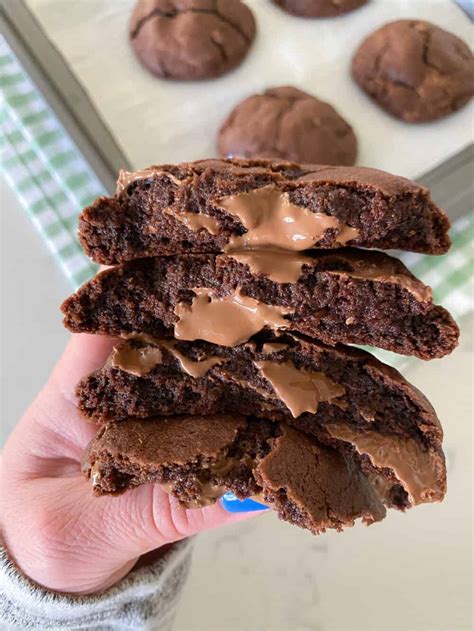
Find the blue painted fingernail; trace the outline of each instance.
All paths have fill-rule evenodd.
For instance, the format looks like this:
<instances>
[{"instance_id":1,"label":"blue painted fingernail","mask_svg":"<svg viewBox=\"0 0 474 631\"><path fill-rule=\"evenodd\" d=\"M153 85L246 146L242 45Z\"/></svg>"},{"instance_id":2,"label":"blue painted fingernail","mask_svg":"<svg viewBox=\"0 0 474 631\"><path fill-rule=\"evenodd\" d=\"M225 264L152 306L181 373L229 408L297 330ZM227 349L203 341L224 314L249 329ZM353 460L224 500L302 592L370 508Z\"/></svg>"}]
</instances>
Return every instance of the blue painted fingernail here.
<instances>
[{"instance_id":1,"label":"blue painted fingernail","mask_svg":"<svg viewBox=\"0 0 474 631\"><path fill-rule=\"evenodd\" d=\"M243 500L239 500L232 492L226 492L221 499L221 503L224 509L230 513L234 513L258 511L268 509L268 506L249 498Z\"/></svg>"}]
</instances>

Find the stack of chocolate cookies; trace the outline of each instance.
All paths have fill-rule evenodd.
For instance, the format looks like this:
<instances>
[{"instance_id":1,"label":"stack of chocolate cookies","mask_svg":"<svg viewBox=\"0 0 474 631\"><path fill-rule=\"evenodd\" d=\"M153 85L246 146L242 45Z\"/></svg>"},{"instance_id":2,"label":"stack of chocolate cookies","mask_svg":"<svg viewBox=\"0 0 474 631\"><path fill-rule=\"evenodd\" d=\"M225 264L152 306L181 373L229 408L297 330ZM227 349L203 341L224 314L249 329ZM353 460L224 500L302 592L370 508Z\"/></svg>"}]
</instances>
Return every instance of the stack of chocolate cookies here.
<instances>
[{"instance_id":1,"label":"stack of chocolate cookies","mask_svg":"<svg viewBox=\"0 0 474 631\"><path fill-rule=\"evenodd\" d=\"M342 529L360 518L368 524L383 519L387 506L403 510L421 503L442 500L447 484L440 423L428 400L401 375L366 352L343 344L367 344L428 360L449 354L457 344L459 330L447 310L432 303L431 289L414 277L400 261L372 248L442 254L449 249L448 220L425 189L405 179L367 168L306 166L263 160L207 160L192 163L156 166L134 173L121 173L114 197L101 197L80 216L80 238L85 251L95 262L110 265L63 303L66 327L75 332L90 332L121 338L103 367L82 379L77 388L79 410L99 428L84 457L84 470L96 494L115 494L149 481L157 482L189 508L211 504L229 489L239 498L256 497L277 511L281 518L318 534L328 528Z\"/></svg>"}]
</instances>

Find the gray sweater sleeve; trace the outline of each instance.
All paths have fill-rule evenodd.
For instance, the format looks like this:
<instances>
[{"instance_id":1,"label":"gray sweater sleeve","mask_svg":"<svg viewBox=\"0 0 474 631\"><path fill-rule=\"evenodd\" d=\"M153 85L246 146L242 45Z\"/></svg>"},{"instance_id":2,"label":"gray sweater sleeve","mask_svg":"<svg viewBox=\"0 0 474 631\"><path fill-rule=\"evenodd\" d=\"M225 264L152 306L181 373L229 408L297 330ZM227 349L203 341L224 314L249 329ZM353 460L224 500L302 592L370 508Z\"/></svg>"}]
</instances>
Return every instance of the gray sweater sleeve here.
<instances>
[{"instance_id":1,"label":"gray sweater sleeve","mask_svg":"<svg viewBox=\"0 0 474 631\"><path fill-rule=\"evenodd\" d=\"M24 631L32 629L53 631L72 630L103 631L168 631L172 625L180 592L185 582L190 565L192 544L189 539L175 544L156 563L133 570L123 579L100 595L75 596L49 591L32 582L19 571L8 557L7 551L0 546L0 630L5 631Z\"/></svg>"}]
</instances>

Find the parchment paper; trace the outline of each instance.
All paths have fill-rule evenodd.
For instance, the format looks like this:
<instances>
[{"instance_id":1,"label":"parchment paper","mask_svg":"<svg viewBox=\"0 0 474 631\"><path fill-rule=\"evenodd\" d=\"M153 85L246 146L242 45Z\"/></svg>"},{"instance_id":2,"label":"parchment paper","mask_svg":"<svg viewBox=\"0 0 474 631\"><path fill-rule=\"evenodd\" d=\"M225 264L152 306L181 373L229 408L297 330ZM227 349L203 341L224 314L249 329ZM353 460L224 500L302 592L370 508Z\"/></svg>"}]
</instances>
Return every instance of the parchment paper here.
<instances>
[{"instance_id":1,"label":"parchment paper","mask_svg":"<svg viewBox=\"0 0 474 631\"><path fill-rule=\"evenodd\" d=\"M349 73L350 59L359 42L369 33L384 23L399 18L420 18L429 20L453 32L468 42L472 42L474 29L466 15L450 0L372 0L363 8L341 17L323 20L296 18L280 10L268 0L247 0L257 19L258 36L244 63L235 71L217 80L201 82L174 82L155 78L140 65L129 46L127 28L134 0L28 0L29 6L90 96L99 113L134 167L138 168L157 163L197 159L216 155L215 139L218 128L234 105L247 96L271 86L292 84L330 102L354 126L359 142L358 164L373 166L410 177L421 175L464 148L471 140L474 108L472 103L459 112L437 122L419 125L406 124L391 117L378 108L353 82Z\"/></svg>"}]
</instances>

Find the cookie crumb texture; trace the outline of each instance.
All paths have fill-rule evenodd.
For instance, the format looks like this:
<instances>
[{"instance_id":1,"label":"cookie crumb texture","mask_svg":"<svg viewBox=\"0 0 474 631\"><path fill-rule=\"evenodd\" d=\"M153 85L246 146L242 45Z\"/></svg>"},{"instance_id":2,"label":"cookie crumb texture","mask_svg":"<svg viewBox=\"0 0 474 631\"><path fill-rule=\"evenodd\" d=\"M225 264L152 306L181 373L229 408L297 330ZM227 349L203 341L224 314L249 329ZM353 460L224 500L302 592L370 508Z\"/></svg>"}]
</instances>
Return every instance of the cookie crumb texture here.
<instances>
[{"instance_id":1,"label":"cookie crumb texture","mask_svg":"<svg viewBox=\"0 0 474 631\"><path fill-rule=\"evenodd\" d=\"M201 342L184 342L132 338L117 345L104 366L81 381L77 389L80 410L88 419L100 424L181 415L209 416L223 413L253 416L275 422L283 422L316 438L340 440L359 457L363 467L370 465L382 470L389 469L408 494L408 505L441 499L445 493L446 475L441 443L442 429L436 414L427 399L394 369L379 362L363 351L346 347L330 348L285 334L277 337L264 337L232 349Z\"/></svg>"},{"instance_id":2,"label":"cookie crumb texture","mask_svg":"<svg viewBox=\"0 0 474 631\"><path fill-rule=\"evenodd\" d=\"M256 495L277 512L280 518L317 534L329 528L339 530L352 525L359 518L369 524L383 519L386 513L383 498L371 483L358 462L342 449L336 449L289 427L260 420L221 416L217 417L178 417L161 420L131 421L105 426L91 443L85 455L83 470L92 483L96 494L117 494L145 482L157 482L176 497L184 507L195 507L212 504L228 489L241 499ZM399 508L403 508L403 491Z\"/></svg>"},{"instance_id":3,"label":"cookie crumb texture","mask_svg":"<svg viewBox=\"0 0 474 631\"><path fill-rule=\"evenodd\" d=\"M266 336L232 349L201 342L183 342L133 338L116 346L105 365L82 380L77 387L78 407L88 420L101 424L180 415L236 414L285 423L314 437L340 439L359 455L364 466L371 464L380 469L390 469L407 492L409 505L441 499L445 492L446 474L441 446L442 429L436 414L427 399L395 370L360 350L340 346L335 349L286 335L275 337Z\"/></svg>"},{"instance_id":4,"label":"cookie crumb texture","mask_svg":"<svg viewBox=\"0 0 474 631\"><path fill-rule=\"evenodd\" d=\"M332 345L339 343L367 344L404 354L430 359L450 353L457 344L459 330L449 313L443 308L432 303L428 288L414 278L400 262L382 253L341 250L337 252L315 253L302 268L301 275L295 282L276 282L229 255L195 255L141 259L104 271L85 284L62 305L65 326L74 332L85 332L119 336L136 333L170 337L180 335L182 339L202 339L231 346L266 328L299 332ZM380 273L378 280L366 275L373 265ZM264 316L256 318L262 310Z\"/></svg>"},{"instance_id":5,"label":"cookie crumb texture","mask_svg":"<svg viewBox=\"0 0 474 631\"><path fill-rule=\"evenodd\" d=\"M263 93L250 96L235 107L223 124L219 132L218 145L220 155L224 157L237 156L247 158L275 158L310 164L343 165L353 166L357 153L357 139L351 127L330 104L322 101L311 95L291 86L269 88Z\"/></svg>"},{"instance_id":6,"label":"cookie crumb texture","mask_svg":"<svg viewBox=\"0 0 474 631\"><path fill-rule=\"evenodd\" d=\"M284 221L282 207L291 205L295 220L315 218L320 224L312 236L301 243L294 234L292 249L307 249L313 246L326 249L349 245L366 248L397 249L433 254L444 254L450 246L448 217L432 201L428 190L406 179L373 169L360 167L301 165L282 161L233 159L229 160L207 160L181 164L156 166L134 173L122 172L118 182L116 196L100 197L80 215L80 239L85 252L98 263L109 265L136 258L186 253L223 252L239 239L243 242L267 224L268 239L277 237L284 229L287 233L295 223ZM257 216L264 206L257 201L265 201L265 216ZM268 200L259 200L266 193Z\"/></svg>"},{"instance_id":7,"label":"cookie crumb texture","mask_svg":"<svg viewBox=\"0 0 474 631\"><path fill-rule=\"evenodd\" d=\"M352 73L355 80L380 106L393 115L407 122L418 123L434 120L455 112L464 106L474 94L474 57L466 43L453 34L425 21L409 20L399 20L385 25L370 35L361 45L353 57Z\"/></svg>"},{"instance_id":8,"label":"cookie crumb texture","mask_svg":"<svg viewBox=\"0 0 474 631\"><path fill-rule=\"evenodd\" d=\"M254 16L248 7L239 0L139 0L132 15L130 25L130 39L133 49L144 66L154 74L163 78L187 80L194 80L218 77L239 65L246 55L255 37L256 27Z\"/></svg>"},{"instance_id":9,"label":"cookie crumb texture","mask_svg":"<svg viewBox=\"0 0 474 631\"><path fill-rule=\"evenodd\" d=\"M334 17L354 10L366 4L368 0L273 0L274 3L287 12L297 16L310 18L327 17Z\"/></svg>"},{"instance_id":10,"label":"cookie crumb texture","mask_svg":"<svg viewBox=\"0 0 474 631\"><path fill-rule=\"evenodd\" d=\"M81 380L77 387L78 407L88 420L101 424L111 421L175 414L207 415L222 412L256 416L274 421L282 421L316 436L322 426L332 423L341 423L360 429L403 436L440 449L442 430L436 414L427 399L394 369L384 364L362 350L340 346L334 348L286 334L281 336L266 335L249 343L230 348L200 341L184 342L138 338L120 342L105 365Z\"/></svg>"}]
</instances>

